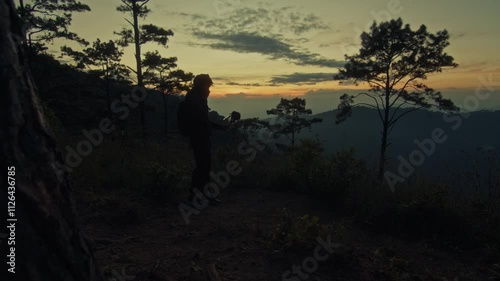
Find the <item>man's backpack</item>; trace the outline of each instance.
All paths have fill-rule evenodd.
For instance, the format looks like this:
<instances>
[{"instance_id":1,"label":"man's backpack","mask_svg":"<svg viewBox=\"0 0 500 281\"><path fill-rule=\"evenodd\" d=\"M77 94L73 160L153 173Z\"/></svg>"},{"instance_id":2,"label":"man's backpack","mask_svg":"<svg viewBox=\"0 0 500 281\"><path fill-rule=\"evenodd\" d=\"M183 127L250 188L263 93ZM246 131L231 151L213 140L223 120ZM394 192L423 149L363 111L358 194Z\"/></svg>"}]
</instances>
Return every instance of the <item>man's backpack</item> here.
<instances>
[{"instance_id":1,"label":"man's backpack","mask_svg":"<svg viewBox=\"0 0 500 281\"><path fill-rule=\"evenodd\" d=\"M178 107L177 116L177 123L178 129L181 133L181 134L185 136L189 136L191 135L192 127L192 115L191 105L184 100L183 100L179 103Z\"/></svg>"}]
</instances>

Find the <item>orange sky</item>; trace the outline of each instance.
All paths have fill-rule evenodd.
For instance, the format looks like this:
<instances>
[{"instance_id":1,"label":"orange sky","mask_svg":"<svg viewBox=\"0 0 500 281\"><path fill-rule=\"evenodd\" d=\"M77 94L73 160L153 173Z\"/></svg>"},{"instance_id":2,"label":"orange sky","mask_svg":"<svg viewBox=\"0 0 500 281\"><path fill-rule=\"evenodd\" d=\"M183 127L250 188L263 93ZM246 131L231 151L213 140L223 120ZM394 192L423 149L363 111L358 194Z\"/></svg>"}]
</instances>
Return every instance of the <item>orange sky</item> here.
<instances>
[{"instance_id":1,"label":"orange sky","mask_svg":"<svg viewBox=\"0 0 500 281\"><path fill-rule=\"evenodd\" d=\"M491 80L500 81L500 29L497 21L500 1L488 0L471 1L467 0L417 1L409 0L284 0L264 1L242 0L187 0L183 1L163 0L151 0L147 6L153 11L143 23L152 23L174 31L174 35L166 49L153 44L144 45L143 51L159 50L163 56L177 56L180 69L196 73L210 73L216 84L212 91L212 97L224 97L228 94L246 94L248 99L257 99L259 95L302 96L311 91L335 91L343 88L334 81L327 78L336 73L346 53L351 55L359 51L359 35L375 20L379 21L400 17L414 29L424 23L430 32L446 29L451 33L450 45L445 51L454 57L459 67L429 77L427 84L439 90L475 90L481 83L480 76L493 75ZM118 39L112 32L128 26L123 15L115 10L120 0L85 0L93 11L75 15L71 30L76 32L88 41ZM125 51L123 62L133 67L133 48L129 47ZM71 43L57 41L50 50L57 53L60 45Z\"/></svg>"}]
</instances>

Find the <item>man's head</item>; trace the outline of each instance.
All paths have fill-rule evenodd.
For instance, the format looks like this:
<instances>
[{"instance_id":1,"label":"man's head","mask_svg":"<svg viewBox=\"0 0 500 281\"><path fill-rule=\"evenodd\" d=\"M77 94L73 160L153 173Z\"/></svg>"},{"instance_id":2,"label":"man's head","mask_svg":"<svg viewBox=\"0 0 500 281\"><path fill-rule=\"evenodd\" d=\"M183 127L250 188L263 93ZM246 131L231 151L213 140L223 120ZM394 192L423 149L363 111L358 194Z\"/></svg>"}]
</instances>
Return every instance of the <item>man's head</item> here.
<instances>
[{"instance_id":1,"label":"man's head","mask_svg":"<svg viewBox=\"0 0 500 281\"><path fill-rule=\"evenodd\" d=\"M207 98L208 98L210 92L209 88L213 85L213 81L212 80L208 74L200 74L195 77L193 82L193 86L201 91L202 97Z\"/></svg>"}]
</instances>

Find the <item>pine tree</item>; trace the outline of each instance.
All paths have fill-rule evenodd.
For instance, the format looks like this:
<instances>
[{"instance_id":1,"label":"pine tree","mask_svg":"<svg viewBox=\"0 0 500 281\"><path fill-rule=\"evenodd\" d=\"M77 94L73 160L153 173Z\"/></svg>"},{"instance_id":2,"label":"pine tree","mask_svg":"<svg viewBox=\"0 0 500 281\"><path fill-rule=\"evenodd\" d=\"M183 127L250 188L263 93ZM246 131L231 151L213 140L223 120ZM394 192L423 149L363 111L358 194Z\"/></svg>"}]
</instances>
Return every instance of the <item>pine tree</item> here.
<instances>
[{"instance_id":1,"label":"pine tree","mask_svg":"<svg viewBox=\"0 0 500 281\"><path fill-rule=\"evenodd\" d=\"M403 22L400 18L378 24L374 22L369 31L361 34L361 47L359 53L351 56L345 55L347 63L334 78L343 82L366 83L370 88L368 92L355 95L342 94L337 117L337 123L342 122L351 115L352 107L361 105L376 108L383 127L379 163L379 177L382 178L384 173L387 159L386 152L389 142L388 136L396 124L401 118L414 111L433 106L440 110L449 111L457 111L458 109L451 100L443 98L441 94L423 83L427 78L429 74L441 72L445 69L457 67L453 57L443 51L449 44L449 34L445 29L434 34L428 32L425 25L421 25L418 30L413 31L408 24L403 26ZM354 105L354 99L360 96L365 96L371 99L374 103L358 103Z\"/></svg>"}]
</instances>

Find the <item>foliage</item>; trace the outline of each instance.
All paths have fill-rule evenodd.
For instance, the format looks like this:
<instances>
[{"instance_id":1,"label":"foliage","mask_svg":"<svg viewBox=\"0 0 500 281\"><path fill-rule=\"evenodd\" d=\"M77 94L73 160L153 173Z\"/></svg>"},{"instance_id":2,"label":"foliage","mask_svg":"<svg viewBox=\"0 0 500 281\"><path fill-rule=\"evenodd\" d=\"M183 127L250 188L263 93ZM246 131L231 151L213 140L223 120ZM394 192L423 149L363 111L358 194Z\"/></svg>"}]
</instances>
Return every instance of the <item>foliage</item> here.
<instances>
[{"instance_id":1,"label":"foliage","mask_svg":"<svg viewBox=\"0 0 500 281\"><path fill-rule=\"evenodd\" d=\"M318 140L312 139L301 139L300 143L292 153L293 155L292 159L293 163L293 172L297 179L297 184L299 185L299 189L309 191L319 183L319 182L327 172L323 154L324 150L323 145Z\"/></svg>"},{"instance_id":2,"label":"foliage","mask_svg":"<svg viewBox=\"0 0 500 281\"><path fill-rule=\"evenodd\" d=\"M81 51L76 51L67 46L61 46L62 55L70 56L75 62L77 68L82 69L88 68L89 72L105 79L113 79L122 80L129 75L129 71L126 66L120 63L123 53L112 40L105 42L101 42L99 38L93 43L93 47L86 48Z\"/></svg>"},{"instance_id":3,"label":"foliage","mask_svg":"<svg viewBox=\"0 0 500 281\"><path fill-rule=\"evenodd\" d=\"M152 87L156 90L162 91L163 96L165 131L168 132L168 108L166 95L174 94L178 94L184 91L188 91L192 84L193 74L179 69L173 69L177 67L176 63L177 59L176 57L165 58L160 55L158 51L146 52L145 57L142 62L143 65L146 69L144 73L144 84Z\"/></svg>"},{"instance_id":4,"label":"foliage","mask_svg":"<svg viewBox=\"0 0 500 281\"><path fill-rule=\"evenodd\" d=\"M278 136L283 135L287 136L290 140L292 148L295 146L295 140L296 134L300 132L304 128L310 128L312 124L323 121L319 118L307 119L301 116L312 114L312 110L305 108L306 104L305 99L298 98L290 99L281 98L280 103L274 108L266 111L268 115L276 115L278 123L272 125L271 128L274 133Z\"/></svg>"},{"instance_id":5,"label":"foliage","mask_svg":"<svg viewBox=\"0 0 500 281\"><path fill-rule=\"evenodd\" d=\"M248 142L252 139L258 139L258 134L263 130L267 130L268 133L272 133L268 129L270 125L268 121L261 120L258 118L248 118L246 119L242 119L234 123L231 127L231 131L233 136L240 136L240 138L234 137L236 142L243 140L244 141Z\"/></svg>"},{"instance_id":6,"label":"foliage","mask_svg":"<svg viewBox=\"0 0 500 281\"><path fill-rule=\"evenodd\" d=\"M117 11L124 13L129 13L132 17L135 13L138 17L142 18L146 18L147 16L151 11L146 5L149 1L150 0L122 0L120 1L124 4L117 7ZM138 3L142 2L142 4Z\"/></svg>"},{"instance_id":7,"label":"foliage","mask_svg":"<svg viewBox=\"0 0 500 281\"><path fill-rule=\"evenodd\" d=\"M132 27L132 29L123 28L120 32L115 32L115 34L120 36L118 43L121 47L126 47L130 44L142 45L151 42L155 42L162 46L166 47L168 42L168 37L173 36L173 32L151 24L138 25L138 18L145 19L151 11L146 5L150 0L120 0L124 4L117 6L117 11L124 13L129 13L133 20L134 21L126 20ZM140 58L140 53L135 55Z\"/></svg>"},{"instance_id":8,"label":"foliage","mask_svg":"<svg viewBox=\"0 0 500 281\"><path fill-rule=\"evenodd\" d=\"M154 202L164 204L169 202L174 203L178 202L188 191L186 187L189 186L190 173L192 169L190 150L177 140L170 140L166 142L153 140L143 141L138 133L127 130L117 130L110 136L106 136L101 144L95 147L90 155L84 158L80 166L74 169L71 176L76 189L87 189L91 187L96 190L120 192L149 199ZM73 137L68 140L67 145L74 148L80 139Z\"/></svg>"},{"instance_id":9,"label":"foliage","mask_svg":"<svg viewBox=\"0 0 500 281\"><path fill-rule=\"evenodd\" d=\"M145 25L141 25L139 28L140 32L139 41L140 46L149 42L154 42L166 48L168 41L168 37L172 36L174 35L173 31L164 29L150 24ZM114 33L120 36L120 39L118 40L118 44L123 47L127 47L131 44L135 44L135 39L133 30L124 28L120 31Z\"/></svg>"},{"instance_id":10,"label":"foliage","mask_svg":"<svg viewBox=\"0 0 500 281\"><path fill-rule=\"evenodd\" d=\"M272 235L272 243L281 250L309 250L317 244L317 238L320 237L324 239L330 234L330 230L328 226L319 223L319 218L315 216L311 216L308 214L301 216L294 216L288 209L284 208L277 211L277 215L280 221L275 228Z\"/></svg>"},{"instance_id":11,"label":"foliage","mask_svg":"<svg viewBox=\"0 0 500 281\"><path fill-rule=\"evenodd\" d=\"M120 32L115 32L115 34L120 36L120 38L117 42L120 46L125 47L129 46L129 44L134 44L135 48L136 70L134 71L137 76L137 86L144 86L144 81L141 57L141 46L149 42L155 42L164 47L167 47L168 37L173 36L173 32L151 24L139 25L139 18L145 19L151 11L146 5L150 0L121 0L122 4L117 7L117 11L124 13L128 13L131 17L132 21L126 18L125 20L130 24L132 29L123 28ZM145 124L145 115L144 102L140 102L141 122L142 135L144 136ZM169 122L165 121L166 130ZM165 117L167 114L165 108Z\"/></svg>"},{"instance_id":12,"label":"foliage","mask_svg":"<svg viewBox=\"0 0 500 281\"><path fill-rule=\"evenodd\" d=\"M47 49L44 44L51 42L57 38L63 38L77 42L83 45L88 45L88 42L73 32L69 31L69 27L72 21L72 13L77 12L83 12L90 11L90 7L82 2L73 0L61 0L57 1L41 0L34 0L29 4L24 4L22 0L17 9L20 16L24 23L28 45L34 53L39 53Z\"/></svg>"},{"instance_id":13,"label":"foliage","mask_svg":"<svg viewBox=\"0 0 500 281\"><path fill-rule=\"evenodd\" d=\"M337 123L344 121L351 115L354 99L360 96L366 97L374 103L356 103L357 106L362 105L378 109L378 115L383 125L382 142L380 154L379 177L383 175L386 158L385 152L388 145L388 135L398 121L407 114L416 110L433 106L440 110L449 111L457 111L458 109L451 100L443 98L441 94L423 83L430 74L441 72L445 69L457 67L453 57L443 51L449 44L449 34L445 29L434 34L428 32L425 25L421 25L418 30L413 31L407 23L404 27L401 18L387 22L383 22L377 25L375 21L369 31L361 33L361 47L358 54L350 56L345 56L347 62L334 78L342 82L349 81L356 83L367 83L370 88L368 92L355 95L341 95Z\"/></svg>"},{"instance_id":14,"label":"foliage","mask_svg":"<svg viewBox=\"0 0 500 281\"><path fill-rule=\"evenodd\" d=\"M161 81L160 86L164 90L169 93L179 93L183 91L186 91L192 87L192 81L194 77L193 73L189 72L185 72L185 71L180 69L176 69L169 72L167 76Z\"/></svg>"},{"instance_id":15,"label":"foliage","mask_svg":"<svg viewBox=\"0 0 500 281\"><path fill-rule=\"evenodd\" d=\"M176 189L179 185L181 177L181 172L175 165L171 167L166 167L163 163L155 162L151 162L147 167L147 172L151 177L151 182L146 187L144 191L144 195L149 198L150 198L159 203L163 203L167 201L172 192L176 192L175 188Z\"/></svg>"},{"instance_id":16,"label":"foliage","mask_svg":"<svg viewBox=\"0 0 500 281\"><path fill-rule=\"evenodd\" d=\"M193 74L182 70L176 69L177 65L177 58L175 57L165 58L160 55L158 51L146 52L142 64L146 69L144 73L144 79L145 85L150 85L159 90L165 94L178 93L189 90L193 78Z\"/></svg>"},{"instance_id":17,"label":"foliage","mask_svg":"<svg viewBox=\"0 0 500 281\"><path fill-rule=\"evenodd\" d=\"M344 206L345 201L351 196L354 188L365 183L367 173L367 169L364 162L355 158L355 149L339 151L334 154L329 156L324 153L322 144L318 140L312 139L303 139L293 152L292 163L293 179L296 189L310 194L325 202L333 208L340 209Z\"/></svg>"}]
</instances>

